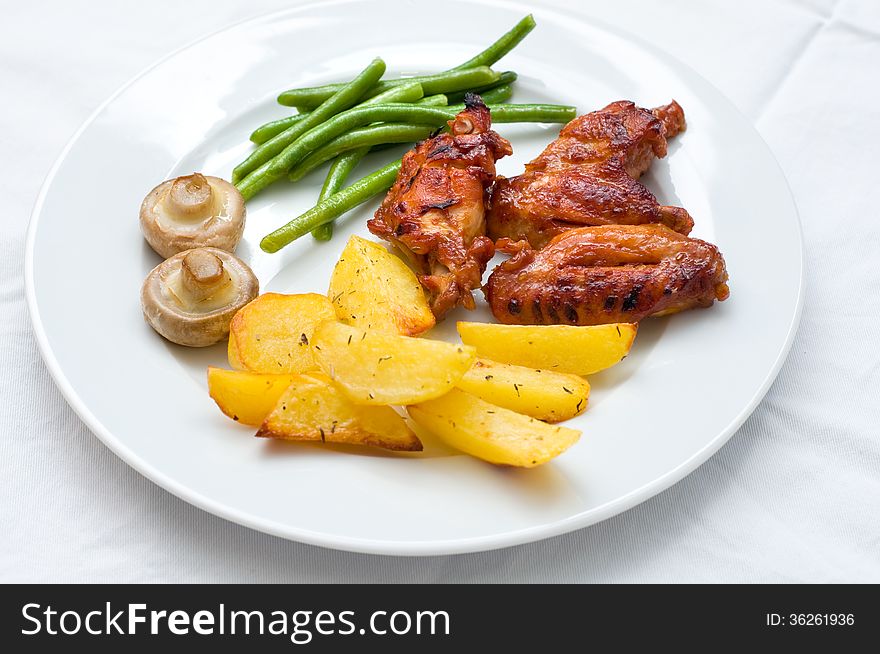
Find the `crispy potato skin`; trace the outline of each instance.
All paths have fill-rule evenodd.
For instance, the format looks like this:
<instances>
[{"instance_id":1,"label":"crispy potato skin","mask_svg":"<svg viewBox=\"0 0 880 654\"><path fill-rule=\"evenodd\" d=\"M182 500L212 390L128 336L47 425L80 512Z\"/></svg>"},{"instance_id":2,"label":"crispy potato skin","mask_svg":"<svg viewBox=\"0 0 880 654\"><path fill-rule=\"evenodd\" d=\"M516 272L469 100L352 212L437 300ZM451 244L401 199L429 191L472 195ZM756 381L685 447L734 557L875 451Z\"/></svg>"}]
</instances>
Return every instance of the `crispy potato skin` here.
<instances>
[{"instance_id":1,"label":"crispy potato skin","mask_svg":"<svg viewBox=\"0 0 880 654\"><path fill-rule=\"evenodd\" d=\"M280 396L297 377L291 374L266 374L209 367L207 374L209 394L224 414L234 420L243 424L258 427L272 410Z\"/></svg>"},{"instance_id":2,"label":"crispy potato skin","mask_svg":"<svg viewBox=\"0 0 880 654\"><path fill-rule=\"evenodd\" d=\"M309 344L316 325L327 320L334 320L336 316L333 306L327 297L317 294L304 294L288 295L273 293L265 293L241 309L231 320L228 350L229 365L235 369L272 374L287 373L301 373L317 369Z\"/></svg>"},{"instance_id":3,"label":"crispy potato skin","mask_svg":"<svg viewBox=\"0 0 880 654\"><path fill-rule=\"evenodd\" d=\"M321 324L315 331L313 343L316 362L324 372L342 387L351 400L360 404L380 405L384 404L405 405L436 397L450 390L472 365L476 355L474 348L443 342L372 331L368 331L333 321Z\"/></svg>"},{"instance_id":4,"label":"crispy potato skin","mask_svg":"<svg viewBox=\"0 0 880 654\"><path fill-rule=\"evenodd\" d=\"M388 406L363 406L352 403L337 385L322 375L316 374L298 375L279 397L274 407L262 423L256 437L306 442L316 442L371 446L399 452L417 452L422 450L422 443L409 428L403 418Z\"/></svg>"},{"instance_id":5,"label":"crispy potato skin","mask_svg":"<svg viewBox=\"0 0 880 654\"><path fill-rule=\"evenodd\" d=\"M490 403L548 422L559 422L579 415L587 408L590 386L586 380L575 375L496 362L486 359L477 359L473 366L458 383L457 387Z\"/></svg>"},{"instance_id":6,"label":"crispy potato skin","mask_svg":"<svg viewBox=\"0 0 880 654\"><path fill-rule=\"evenodd\" d=\"M479 356L496 361L532 368L579 375L589 375L617 364L628 354L637 332L637 325L628 323L581 327L565 325L535 326L503 325L485 323L459 322L457 328L463 342L475 347Z\"/></svg>"},{"instance_id":7,"label":"crispy potato skin","mask_svg":"<svg viewBox=\"0 0 880 654\"><path fill-rule=\"evenodd\" d=\"M328 293L338 318L341 322L367 329L390 332L410 336L421 334L435 325L435 318L429 307L423 289L416 276L404 262L381 245L355 235L350 238L335 267L331 277Z\"/></svg>"},{"instance_id":8,"label":"crispy potato skin","mask_svg":"<svg viewBox=\"0 0 880 654\"><path fill-rule=\"evenodd\" d=\"M453 447L473 456L495 464L531 468L547 463L573 445L580 437L579 431L542 422L532 418L489 403L475 396L458 389L439 398L408 407L408 413L415 422Z\"/></svg>"}]
</instances>

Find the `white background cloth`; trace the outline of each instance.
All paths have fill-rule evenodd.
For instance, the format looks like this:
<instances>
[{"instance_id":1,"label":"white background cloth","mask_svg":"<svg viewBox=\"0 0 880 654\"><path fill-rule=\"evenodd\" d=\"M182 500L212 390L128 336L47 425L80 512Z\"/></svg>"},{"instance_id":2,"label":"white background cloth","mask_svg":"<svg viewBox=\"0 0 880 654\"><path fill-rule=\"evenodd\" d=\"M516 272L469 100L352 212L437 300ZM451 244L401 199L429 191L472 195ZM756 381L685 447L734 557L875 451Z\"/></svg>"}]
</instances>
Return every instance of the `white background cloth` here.
<instances>
[{"instance_id":1,"label":"white background cloth","mask_svg":"<svg viewBox=\"0 0 880 654\"><path fill-rule=\"evenodd\" d=\"M291 4L282 0L215 0L134 2L39 0L3 3L0 38L0 175L7 208L0 213L0 412L0 581L122 582L517 581L700 581L880 581L880 307L880 239L874 158L880 141L880 2L865 0L638 1L578 3L577 9L636 34L675 55L713 82L753 121L781 162L799 205L806 243L806 302L800 331L781 374L756 412L718 454L679 484L632 510L593 527L542 542L481 554L410 559L348 554L285 541L218 519L181 501L134 472L89 433L55 387L37 351L24 301L23 254L29 213L45 174L73 132L107 96L153 61L193 39L242 19Z\"/></svg>"}]
</instances>

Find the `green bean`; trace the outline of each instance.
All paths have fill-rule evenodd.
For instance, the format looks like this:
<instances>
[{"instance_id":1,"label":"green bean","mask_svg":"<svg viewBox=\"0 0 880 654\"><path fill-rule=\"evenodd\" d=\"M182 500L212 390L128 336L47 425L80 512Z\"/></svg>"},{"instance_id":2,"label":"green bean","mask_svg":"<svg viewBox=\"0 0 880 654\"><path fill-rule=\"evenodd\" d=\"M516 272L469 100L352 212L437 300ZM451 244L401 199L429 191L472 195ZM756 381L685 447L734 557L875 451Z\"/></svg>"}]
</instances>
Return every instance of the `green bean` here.
<instances>
[{"instance_id":1,"label":"green bean","mask_svg":"<svg viewBox=\"0 0 880 654\"><path fill-rule=\"evenodd\" d=\"M371 148L363 147L358 149L345 152L339 155L330 167L319 197L319 203L341 189L350 173L367 153ZM332 221L315 228L312 232L313 237L320 241L326 241L332 239L333 229ZM446 95L436 94L416 100L414 104L430 106L444 106L448 103ZM366 102L370 103L389 98L391 93L386 93L385 99L382 94L375 96ZM402 89L403 85L394 88ZM392 143L382 145L392 146Z\"/></svg>"},{"instance_id":2,"label":"green bean","mask_svg":"<svg viewBox=\"0 0 880 654\"><path fill-rule=\"evenodd\" d=\"M447 97L441 93L436 95L428 96L418 101L414 104L422 106L446 106L448 103ZM388 143L384 144L378 144L372 147L370 151L379 151L394 147L400 144L394 143Z\"/></svg>"},{"instance_id":3,"label":"green bean","mask_svg":"<svg viewBox=\"0 0 880 654\"><path fill-rule=\"evenodd\" d=\"M309 130L272 159L266 162L243 179L236 182L236 186L245 199L249 199L262 189L285 176L289 170L311 152L326 144L334 138L352 129L374 122L407 122L421 124L438 125L447 120L448 112L447 108L420 106L409 104L382 104L353 108L338 114L325 122Z\"/></svg>"},{"instance_id":4,"label":"green bean","mask_svg":"<svg viewBox=\"0 0 880 654\"><path fill-rule=\"evenodd\" d=\"M294 240L322 225L330 222L344 213L365 202L374 196L390 188L394 183L401 165L401 159L389 164L320 202L313 208L263 238L260 244L261 249L270 253L276 252Z\"/></svg>"},{"instance_id":5,"label":"green bean","mask_svg":"<svg viewBox=\"0 0 880 654\"><path fill-rule=\"evenodd\" d=\"M422 75L378 82L365 93L365 97L371 97L398 85L413 82L421 82L425 95L452 92L492 84L499 78L499 74L484 65L463 70L448 71L427 75ZM343 86L342 84L330 84L322 86L285 91L278 96L278 102L283 105L296 107L301 111L315 107Z\"/></svg>"},{"instance_id":6,"label":"green bean","mask_svg":"<svg viewBox=\"0 0 880 654\"><path fill-rule=\"evenodd\" d=\"M487 92L501 86L514 84L518 76L514 71L505 71L500 74L499 78L495 83L449 94L449 99L450 103L458 103L462 102L466 93L471 92L483 95Z\"/></svg>"},{"instance_id":7,"label":"green bean","mask_svg":"<svg viewBox=\"0 0 880 654\"><path fill-rule=\"evenodd\" d=\"M509 85L502 85L479 94L480 96L487 105L506 103L511 97L513 93L513 88Z\"/></svg>"},{"instance_id":8,"label":"green bean","mask_svg":"<svg viewBox=\"0 0 880 654\"><path fill-rule=\"evenodd\" d=\"M318 166L335 157L342 156L358 146L391 146L403 143L416 142L428 137L436 129L432 126L411 125L404 123L379 123L375 125L353 130L337 138L310 154L290 171L289 178L292 182L298 181ZM447 100L445 95L439 94L423 98L413 103L422 106L446 106Z\"/></svg>"},{"instance_id":9,"label":"green bean","mask_svg":"<svg viewBox=\"0 0 880 654\"><path fill-rule=\"evenodd\" d=\"M349 175L369 150L369 146L344 153L335 159L329 170L318 199L319 204L342 189ZM333 224L332 220L313 229L311 233L314 238L319 241L329 241L333 234Z\"/></svg>"},{"instance_id":10,"label":"green bean","mask_svg":"<svg viewBox=\"0 0 880 654\"><path fill-rule=\"evenodd\" d=\"M423 98L425 94L423 86L420 82L408 80L405 83L391 87L378 94L363 101L356 106L368 106L378 104L393 103L406 103L415 102Z\"/></svg>"},{"instance_id":11,"label":"green bean","mask_svg":"<svg viewBox=\"0 0 880 654\"><path fill-rule=\"evenodd\" d=\"M311 113L304 119L297 121L284 131L273 137L255 149L248 158L233 170L232 181L236 183L281 152L301 135L340 112L352 107L381 77L385 70L385 64L380 58L376 58L354 79L325 100Z\"/></svg>"},{"instance_id":12,"label":"green bean","mask_svg":"<svg viewBox=\"0 0 880 654\"><path fill-rule=\"evenodd\" d=\"M412 143L428 138L435 129L433 125L417 125L394 123L382 123L377 125L365 127L353 130L338 137L311 153L293 168L289 174L290 181L297 181L322 164L346 151L358 149L364 146L371 147L375 145L397 143Z\"/></svg>"},{"instance_id":13,"label":"green bean","mask_svg":"<svg viewBox=\"0 0 880 654\"><path fill-rule=\"evenodd\" d=\"M509 52L525 38L535 28L535 21L532 15L527 15L510 30L483 51L465 62L445 72L459 71L480 66L491 66ZM315 106L339 88L341 84L330 84L325 86L292 89L281 93L278 97L278 102L283 105L298 107L301 111ZM403 80L387 80L381 84L394 84L399 83ZM437 92L426 88L425 95ZM423 75L408 79L417 79L422 82Z\"/></svg>"},{"instance_id":14,"label":"green bean","mask_svg":"<svg viewBox=\"0 0 880 654\"><path fill-rule=\"evenodd\" d=\"M414 143L429 137L435 128L430 126L389 123L379 123L379 124L353 130L336 138L329 143L311 153L291 170L288 176L291 182L297 182L325 162L349 151L365 145L370 147L406 143ZM485 94L484 100L498 103L506 101L512 93L512 89L508 86L495 88ZM569 113L565 111L563 118L568 117Z\"/></svg>"},{"instance_id":15,"label":"green bean","mask_svg":"<svg viewBox=\"0 0 880 654\"><path fill-rule=\"evenodd\" d=\"M264 143L273 137L283 132L297 122L308 116L310 113L299 113L290 116L268 122L255 129L250 136L250 140L257 145Z\"/></svg>"},{"instance_id":16,"label":"green bean","mask_svg":"<svg viewBox=\"0 0 880 654\"><path fill-rule=\"evenodd\" d=\"M492 121L496 123L567 123L576 117L577 109L573 106L548 104L490 104ZM464 109L466 105L452 105L446 108L454 115Z\"/></svg>"},{"instance_id":17,"label":"green bean","mask_svg":"<svg viewBox=\"0 0 880 654\"><path fill-rule=\"evenodd\" d=\"M387 102L416 102L422 99L424 94L421 84L417 82L410 82L406 84L398 85L363 102L359 105L375 104ZM309 114L307 113L293 115L282 119L269 122L257 128L251 135L250 140L255 143L261 144L278 134L284 131L293 124ZM443 105L447 104L444 97ZM435 104L431 102L425 104Z\"/></svg>"},{"instance_id":18,"label":"green bean","mask_svg":"<svg viewBox=\"0 0 880 654\"><path fill-rule=\"evenodd\" d=\"M422 106L444 106L448 104L448 97L444 94L437 94L433 95L427 96L413 103Z\"/></svg>"},{"instance_id":19,"label":"green bean","mask_svg":"<svg viewBox=\"0 0 880 654\"><path fill-rule=\"evenodd\" d=\"M340 113L322 124L309 130L274 158L268 161L235 184L246 200L286 175L289 170L313 151L325 145L338 136L352 129L376 122L403 122L427 125L441 126L463 109L464 105L445 107L434 107L395 103L356 107ZM568 122L576 116L576 108L569 106L533 104L515 105L502 104L490 106L493 120L499 123L522 122L542 122L553 123Z\"/></svg>"},{"instance_id":20,"label":"green bean","mask_svg":"<svg viewBox=\"0 0 880 654\"><path fill-rule=\"evenodd\" d=\"M529 14L518 22L515 26L486 49L467 61L450 70L460 70L482 65L491 66L509 52L525 38L534 28L536 24L533 16Z\"/></svg>"}]
</instances>

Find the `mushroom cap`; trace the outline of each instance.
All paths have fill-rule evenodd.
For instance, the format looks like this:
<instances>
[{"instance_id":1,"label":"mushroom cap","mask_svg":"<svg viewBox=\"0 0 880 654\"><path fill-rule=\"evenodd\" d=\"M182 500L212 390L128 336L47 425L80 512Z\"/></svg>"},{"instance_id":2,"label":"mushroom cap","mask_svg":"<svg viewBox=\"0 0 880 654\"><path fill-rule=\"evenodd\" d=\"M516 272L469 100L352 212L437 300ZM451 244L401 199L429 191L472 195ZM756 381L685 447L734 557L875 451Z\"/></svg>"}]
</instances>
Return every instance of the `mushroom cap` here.
<instances>
[{"instance_id":1,"label":"mushroom cap","mask_svg":"<svg viewBox=\"0 0 880 654\"><path fill-rule=\"evenodd\" d=\"M200 247L213 247L232 252L242 237L246 215L244 200L239 191L232 184L220 178L195 174L164 181L157 186L145 197L140 209L140 224L143 235L152 248L162 257L166 258L183 251Z\"/></svg>"},{"instance_id":2,"label":"mushroom cap","mask_svg":"<svg viewBox=\"0 0 880 654\"><path fill-rule=\"evenodd\" d=\"M230 253L216 248L198 248L176 254L154 268L145 279L141 292L141 303L146 322L163 337L177 344L193 347L209 346L228 337L230 322L235 313L259 294L258 279L245 263Z\"/></svg>"}]
</instances>

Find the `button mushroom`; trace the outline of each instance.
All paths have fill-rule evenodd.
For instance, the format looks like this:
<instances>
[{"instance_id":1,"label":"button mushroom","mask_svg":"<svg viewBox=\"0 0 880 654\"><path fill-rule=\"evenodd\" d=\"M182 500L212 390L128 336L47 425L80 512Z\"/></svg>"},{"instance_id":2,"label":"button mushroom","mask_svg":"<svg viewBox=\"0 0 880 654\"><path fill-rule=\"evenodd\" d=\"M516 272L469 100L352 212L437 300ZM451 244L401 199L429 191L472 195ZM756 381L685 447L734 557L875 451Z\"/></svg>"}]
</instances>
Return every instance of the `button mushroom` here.
<instances>
[{"instance_id":1,"label":"button mushroom","mask_svg":"<svg viewBox=\"0 0 880 654\"><path fill-rule=\"evenodd\" d=\"M141 229L148 243L161 256L166 258L183 251L199 247L213 247L232 252L242 237L246 214L243 197L233 185L221 178L194 174L162 182L148 194L141 205L140 214Z\"/></svg>"},{"instance_id":2,"label":"button mushroom","mask_svg":"<svg viewBox=\"0 0 880 654\"><path fill-rule=\"evenodd\" d=\"M177 344L194 347L209 346L228 336L230 320L238 310L257 296L259 292L258 280L248 266L232 254L216 248L199 248L176 254L154 268L147 277L142 287L141 299L144 316L148 324L165 338Z\"/></svg>"}]
</instances>

